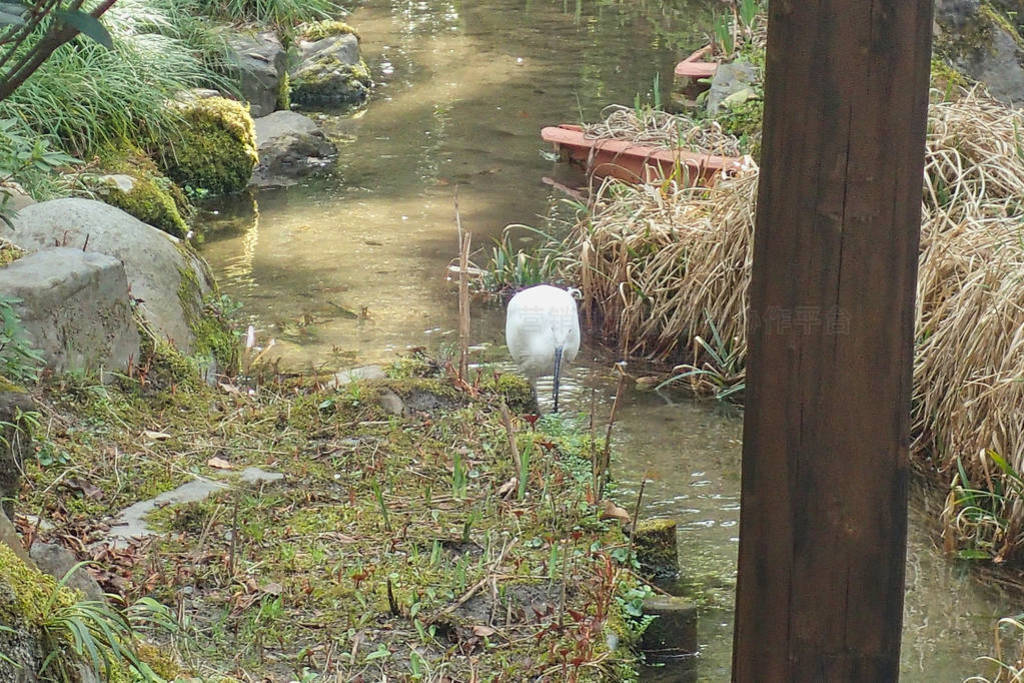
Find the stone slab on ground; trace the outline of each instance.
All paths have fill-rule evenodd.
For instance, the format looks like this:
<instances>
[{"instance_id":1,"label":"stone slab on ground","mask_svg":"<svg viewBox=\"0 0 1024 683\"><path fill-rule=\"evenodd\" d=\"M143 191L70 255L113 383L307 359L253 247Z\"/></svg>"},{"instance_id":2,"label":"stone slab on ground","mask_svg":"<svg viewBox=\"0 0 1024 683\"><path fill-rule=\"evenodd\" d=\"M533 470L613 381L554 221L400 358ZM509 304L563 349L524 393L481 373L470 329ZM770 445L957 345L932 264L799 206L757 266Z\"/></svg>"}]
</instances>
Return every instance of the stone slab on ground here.
<instances>
[{"instance_id":1,"label":"stone slab on ground","mask_svg":"<svg viewBox=\"0 0 1024 683\"><path fill-rule=\"evenodd\" d=\"M337 372L331 380L326 383L326 388L339 388L347 386L354 381L387 379L387 375L382 367L378 365L367 365Z\"/></svg>"},{"instance_id":2,"label":"stone slab on ground","mask_svg":"<svg viewBox=\"0 0 1024 683\"><path fill-rule=\"evenodd\" d=\"M67 248L56 248L32 253L0 269L0 292L21 301L12 306L20 319L30 345L41 352L47 366L58 373L76 370L125 370L139 355L139 335L131 314L128 283L124 267L116 258L100 253Z\"/></svg>"},{"instance_id":3,"label":"stone slab on ground","mask_svg":"<svg viewBox=\"0 0 1024 683\"><path fill-rule=\"evenodd\" d=\"M172 490L162 493L151 499L137 502L122 511L113 522L105 540L116 547L126 547L131 539L159 535L159 532L149 527L146 517L153 511L167 505L202 501L212 494L231 488L230 474L237 475L237 480L248 485L277 482L285 476L281 473L265 471L257 467L248 467L237 473L230 473L227 480L198 477Z\"/></svg>"}]
</instances>

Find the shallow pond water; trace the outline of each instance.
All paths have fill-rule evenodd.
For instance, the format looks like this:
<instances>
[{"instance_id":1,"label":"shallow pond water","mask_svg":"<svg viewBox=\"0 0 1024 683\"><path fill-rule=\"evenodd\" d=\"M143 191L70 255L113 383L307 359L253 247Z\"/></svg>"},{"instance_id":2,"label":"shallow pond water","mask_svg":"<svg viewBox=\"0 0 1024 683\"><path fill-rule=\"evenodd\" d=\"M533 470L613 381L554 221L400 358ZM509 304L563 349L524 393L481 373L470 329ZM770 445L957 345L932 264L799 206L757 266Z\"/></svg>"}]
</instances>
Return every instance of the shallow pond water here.
<instances>
[{"instance_id":1,"label":"shallow pond water","mask_svg":"<svg viewBox=\"0 0 1024 683\"><path fill-rule=\"evenodd\" d=\"M226 293L242 302L261 339L274 338L283 365L337 367L385 361L409 347L425 346L435 351L453 343L457 307L454 289L445 280L446 267L456 252L455 187L463 224L483 251L508 223L544 224L544 217L558 211L564 196L542 180L545 176L570 183L580 182L573 171L545 157L538 130L545 125L596 118L602 106L648 97L659 73L663 90L678 58L701 44L714 2L634 0L481 0L472 3L368 0L348 19L361 32L363 52L378 84L368 108L354 115L315 114L333 137L345 140L332 174L294 187L216 203L206 219L210 232L203 249ZM646 476L644 514L678 518L684 570L681 589L701 596L699 679L728 680L738 527L741 420L736 411L652 393L627 393L615 434L615 473L621 495L628 500ZM957 681L979 670L973 659L990 651L993 619L1013 610L936 552L932 538L936 506L917 495L912 510L903 655L903 681ZM593 389L604 415L615 389L611 354L588 344L565 384L565 405L587 411ZM474 310L474 342L501 344L501 310Z\"/></svg>"}]
</instances>

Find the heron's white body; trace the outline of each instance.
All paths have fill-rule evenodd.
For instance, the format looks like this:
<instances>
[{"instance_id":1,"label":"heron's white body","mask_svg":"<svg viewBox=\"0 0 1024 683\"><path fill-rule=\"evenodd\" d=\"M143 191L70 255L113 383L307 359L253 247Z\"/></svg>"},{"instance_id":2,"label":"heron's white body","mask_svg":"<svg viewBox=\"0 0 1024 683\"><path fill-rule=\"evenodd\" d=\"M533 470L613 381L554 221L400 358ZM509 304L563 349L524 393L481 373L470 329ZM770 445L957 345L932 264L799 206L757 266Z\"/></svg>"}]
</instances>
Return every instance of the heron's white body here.
<instances>
[{"instance_id":1,"label":"heron's white body","mask_svg":"<svg viewBox=\"0 0 1024 683\"><path fill-rule=\"evenodd\" d=\"M538 285L519 292L509 302L506 315L506 343L513 359L532 382L540 377L560 374L564 364L572 361L578 353L580 342L580 330L576 301L568 291L547 285ZM555 406L557 411L557 380L555 386Z\"/></svg>"}]
</instances>

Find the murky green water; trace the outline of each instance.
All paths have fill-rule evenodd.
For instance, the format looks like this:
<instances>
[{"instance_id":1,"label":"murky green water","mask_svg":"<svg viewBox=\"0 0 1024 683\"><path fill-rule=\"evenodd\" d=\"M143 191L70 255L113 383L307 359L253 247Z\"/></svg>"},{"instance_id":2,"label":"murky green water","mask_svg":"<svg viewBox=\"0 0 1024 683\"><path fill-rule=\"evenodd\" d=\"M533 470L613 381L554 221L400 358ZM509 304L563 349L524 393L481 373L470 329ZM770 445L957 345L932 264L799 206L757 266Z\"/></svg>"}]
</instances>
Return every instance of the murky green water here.
<instances>
[{"instance_id":1,"label":"murky green water","mask_svg":"<svg viewBox=\"0 0 1024 683\"><path fill-rule=\"evenodd\" d=\"M221 204L204 251L227 293L243 302L262 339L274 338L283 364L343 366L386 360L408 347L423 346L436 350L454 341L456 292L445 280L445 267L457 251L453 197L457 186L460 213L477 246L484 246L509 223L539 224L559 206L562 195L543 182L543 176L573 182L573 172L544 158L538 130L544 125L595 117L604 104L627 103L651 91L656 72L667 79L677 58L701 44L712 2L633 0L480 0L472 3L369 0L349 18L361 33L364 54L379 84L367 109L354 117L325 117L322 122L331 135L347 139L333 174L304 185ZM702 594L700 679L728 680L738 527L741 421L738 415L715 406L631 392L622 410L616 433L616 475L625 498L634 495L641 475L647 476L644 513L679 519L685 586ZM958 681L978 670L973 659L989 652L993 618L1014 611L936 553L931 538L935 509L918 497L912 513L905 623L903 681ZM604 411L615 388L610 355L589 344L566 383L566 404L589 410L592 387ZM475 310L474 341L501 344L500 310Z\"/></svg>"}]
</instances>

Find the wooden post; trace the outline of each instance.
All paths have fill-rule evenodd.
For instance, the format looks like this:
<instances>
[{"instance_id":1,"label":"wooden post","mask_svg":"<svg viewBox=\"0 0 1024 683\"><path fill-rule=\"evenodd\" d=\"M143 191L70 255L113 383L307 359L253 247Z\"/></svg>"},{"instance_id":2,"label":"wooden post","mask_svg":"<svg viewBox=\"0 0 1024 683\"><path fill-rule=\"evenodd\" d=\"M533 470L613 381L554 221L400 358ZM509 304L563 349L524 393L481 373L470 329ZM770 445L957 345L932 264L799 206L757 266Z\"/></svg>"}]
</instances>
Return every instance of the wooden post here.
<instances>
[{"instance_id":1,"label":"wooden post","mask_svg":"<svg viewBox=\"0 0 1024 683\"><path fill-rule=\"evenodd\" d=\"M914 304L919 236L933 0L770 0L765 121L750 312L738 582L733 681L896 681L898 673L903 598Z\"/></svg>"}]
</instances>

